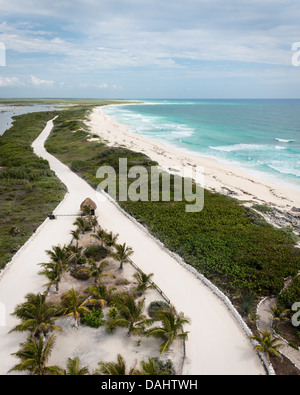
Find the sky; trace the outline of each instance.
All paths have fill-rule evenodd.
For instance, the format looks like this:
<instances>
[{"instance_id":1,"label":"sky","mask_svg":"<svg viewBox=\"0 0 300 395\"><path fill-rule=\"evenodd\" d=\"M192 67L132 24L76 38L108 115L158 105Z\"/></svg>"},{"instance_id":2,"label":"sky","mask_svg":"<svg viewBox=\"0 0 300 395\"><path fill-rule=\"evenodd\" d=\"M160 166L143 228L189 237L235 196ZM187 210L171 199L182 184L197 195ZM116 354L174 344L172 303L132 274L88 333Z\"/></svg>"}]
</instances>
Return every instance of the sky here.
<instances>
[{"instance_id":1,"label":"sky","mask_svg":"<svg viewBox=\"0 0 300 395\"><path fill-rule=\"evenodd\" d=\"M300 50L300 0L89 0L0 0L0 98L35 98L39 97L64 98L155 99L174 98L300 98L300 65L292 61Z\"/></svg>"}]
</instances>

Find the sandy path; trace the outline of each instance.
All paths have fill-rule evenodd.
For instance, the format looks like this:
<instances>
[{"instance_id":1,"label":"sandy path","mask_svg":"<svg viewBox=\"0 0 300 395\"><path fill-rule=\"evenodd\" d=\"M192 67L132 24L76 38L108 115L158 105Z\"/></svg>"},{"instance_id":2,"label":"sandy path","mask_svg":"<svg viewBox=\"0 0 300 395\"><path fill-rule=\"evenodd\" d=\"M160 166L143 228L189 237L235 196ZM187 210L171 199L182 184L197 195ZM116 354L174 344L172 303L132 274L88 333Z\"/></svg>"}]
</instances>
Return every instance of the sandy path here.
<instances>
[{"instance_id":1,"label":"sandy path","mask_svg":"<svg viewBox=\"0 0 300 395\"><path fill-rule=\"evenodd\" d=\"M187 356L184 373L189 374L266 374L262 364L245 333L237 323L224 304L199 280L182 266L133 222L121 213L119 209L101 194L97 192L44 149L44 142L50 132L53 125L51 121L33 144L36 153L49 161L51 167L66 186L69 192L56 210L56 214L76 214L83 199L89 197L97 203L98 207L96 214L102 227L119 234L118 242L129 244L134 249L133 261L146 273L154 273L154 281L166 294L179 311L183 311L191 320L189 339L186 346ZM0 326L0 374L6 374L8 370L17 361L10 354L18 349L19 342L25 340L24 334L13 333L7 336L7 332L17 323L9 314L13 311L16 304L22 302L26 293L31 292L39 292L45 279L36 275L40 268L37 264L44 261L47 257L44 251L58 244L62 245L70 241L70 232L75 217L60 217L53 221L47 219L28 243L15 257L12 262L2 276L0 282L0 302L6 305L6 319L5 326Z\"/></svg>"}]
</instances>

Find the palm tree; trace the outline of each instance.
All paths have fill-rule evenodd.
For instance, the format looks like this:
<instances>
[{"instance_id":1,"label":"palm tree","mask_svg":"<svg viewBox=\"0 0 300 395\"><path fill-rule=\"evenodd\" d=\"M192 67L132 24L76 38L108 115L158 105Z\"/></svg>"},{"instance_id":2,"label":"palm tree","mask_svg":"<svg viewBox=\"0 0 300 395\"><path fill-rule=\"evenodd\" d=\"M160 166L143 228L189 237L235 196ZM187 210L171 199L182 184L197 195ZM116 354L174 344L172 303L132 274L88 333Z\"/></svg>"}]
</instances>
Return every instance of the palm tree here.
<instances>
[{"instance_id":1,"label":"palm tree","mask_svg":"<svg viewBox=\"0 0 300 395\"><path fill-rule=\"evenodd\" d=\"M109 318L106 322L106 331L111 334L113 333L118 325L118 321L120 317L119 313L116 307L114 306L110 308L108 314Z\"/></svg>"},{"instance_id":2,"label":"palm tree","mask_svg":"<svg viewBox=\"0 0 300 395\"><path fill-rule=\"evenodd\" d=\"M67 246L65 245L62 247L58 246L54 246L53 245L52 250L46 250L46 252L49 256L51 260L52 261L56 263L61 263L64 268L66 267L71 257L71 253L69 251Z\"/></svg>"},{"instance_id":3,"label":"palm tree","mask_svg":"<svg viewBox=\"0 0 300 395\"><path fill-rule=\"evenodd\" d=\"M74 239L75 241L76 239L76 246L78 247L79 238L80 230L78 227L76 230L73 230L69 233L71 233Z\"/></svg>"},{"instance_id":4,"label":"palm tree","mask_svg":"<svg viewBox=\"0 0 300 395\"><path fill-rule=\"evenodd\" d=\"M151 281L150 279L153 275L153 273L147 275L143 272L138 272L134 274L134 276L137 280L138 281L138 285L135 289L136 292L140 295L141 295L148 289L155 288L155 286L154 284L149 281Z\"/></svg>"},{"instance_id":5,"label":"palm tree","mask_svg":"<svg viewBox=\"0 0 300 395\"><path fill-rule=\"evenodd\" d=\"M105 243L107 247L109 247L111 253L113 246L115 246L116 242L116 241L119 235L115 235L111 232L110 232L106 234L105 239Z\"/></svg>"},{"instance_id":6,"label":"palm tree","mask_svg":"<svg viewBox=\"0 0 300 395\"><path fill-rule=\"evenodd\" d=\"M145 297L141 300L136 302L133 296L129 294L120 294L115 297L116 304L120 317L117 321L117 325L128 328L128 337L131 333L136 334L142 334L143 329L146 325L150 323L143 314L144 307L145 303Z\"/></svg>"},{"instance_id":7,"label":"palm tree","mask_svg":"<svg viewBox=\"0 0 300 395\"><path fill-rule=\"evenodd\" d=\"M61 328L53 324L57 318L55 316L57 309L53 303L46 302L46 295L41 293L35 294L31 293L24 296L27 301L21 304L17 305L12 315L22 320L22 323L13 328L10 332L15 331L25 331L29 330L33 336L41 336L43 340L47 332L55 330L61 330Z\"/></svg>"},{"instance_id":8,"label":"palm tree","mask_svg":"<svg viewBox=\"0 0 300 395\"><path fill-rule=\"evenodd\" d=\"M107 235L107 233L102 229L98 229L97 233L92 234L91 236L95 238L100 241L101 245L102 247L106 239Z\"/></svg>"},{"instance_id":9,"label":"palm tree","mask_svg":"<svg viewBox=\"0 0 300 395\"><path fill-rule=\"evenodd\" d=\"M39 265L43 267L45 269L37 273L45 276L49 279L49 283L43 284L48 287L48 292L50 291L50 287L55 284L56 290L57 293L59 289L59 284L64 270L62 265L61 262L55 263L57 262L50 262L48 263L40 263Z\"/></svg>"},{"instance_id":10,"label":"palm tree","mask_svg":"<svg viewBox=\"0 0 300 395\"><path fill-rule=\"evenodd\" d=\"M98 227L98 220L97 216L93 216L89 214L88 217L89 222L92 227L93 227L93 231L96 232L96 228Z\"/></svg>"},{"instance_id":11,"label":"palm tree","mask_svg":"<svg viewBox=\"0 0 300 395\"><path fill-rule=\"evenodd\" d=\"M110 275L108 274L103 274L103 271L105 268L109 263L106 261L101 262L99 266L92 258L89 258L88 261L89 265L88 269L92 277L94 277L95 284L97 284L99 282L100 278L106 275Z\"/></svg>"},{"instance_id":12,"label":"palm tree","mask_svg":"<svg viewBox=\"0 0 300 395\"><path fill-rule=\"evenodd\" d=\"M135 371L136 363L129 369L129 372L127 369L126 364L123 358L119 353L117 356L117 363L113 362L106 363L100 362L98 364L100 367L100 369L96 371L96 373L100 372L106 375L134 375Z\"/></svg>"},{"instance_id":13,"label":"palm tree","mask_svg":"<svg viewBox=\"0 0 300 395\"><path fill-rule=\"evenodd\" d=\"M168 351L174 340L178 338L185 340L188 336L188 332L183 332L183 326L190 323L189 318L185 317L183 313L177 314L175 308L171 305L169 310L162 310L157 312L154 319L161 321L161 326L157 326L151 329L147 332L147 336L151 336L164 339L160 346L160 353Z\"/></svg>"},{"instance_id":14,"label":"palm tree","mask_svg":"<svg viewBox=\"0 0 300 395\"><path fill-rule=\"evenodd\" d=\"M266 310L272 313L272 317L271 318L274 322L274 328L276 329L278 328L278 324L279 322L283 322L287 320L286 314L290 311L281 306L277 306L275 302L273 306L270 310Z\"/></svg>"},{"instance_id":15,"label":"palm tree","mask_svg":"<svg viewBox=\"0 0 300 395\"><path fill-rule=\"evenodd\" d=\"M46 250L46 253L50 256L51 262L45 263L38 264L44 268L43 272L42 270L39 274L44 275L50 280L49 283L45 284L48 288L48 292L52 284L56 286L56 290L58 293L59 284L61 277L69 262L72 256L67 247L65 246L61 248L60 246L55 246L50 250Z\"/></svg>"},{"instance_id":16,"label":"palm tree","mask_svg":"<svg viewBox=\"0 0 300 395\"><path fill-rule=\"evenodd\" d=\"M89 371L87 366L83 367L81 367L80 361L78 357L73 358L75 359L68 358L67 362L66 369L63 369L59 367L57 369L53 369L53 373L51 374L58 375L89 375Z\"/></svg>"},{"instance_id":17,"label":"palm tree","mask_svg":"<svg viewBox=\"0 0 300 395\"><path fill-rule=\"evenodd\" d=\"M120 262L120 266L119 269L122 270L123 268L123 264L129 262L129 258L133 253L133 251L131 247L126 246L126 243L121 244L117 244L116 247L116 252L112 254L113 258L114 258Z\"/></svg>"},{"instance_id":18,"label":"palm tree","mask_svg":"<svg viewBox=\"0 0 300 395\"><path fill-rule=\"evenodd\" d=\"M63 309L63 315L68 316L73 316L75 321L75 326L78 330L79 322L79 318L81 313L90 313L90 310L84 305L87 303L87 299L84 298L82 294L76 292L73 286L72 289L63 295L61 304Z\"/></svg>"},{"instance_id":19,"label":"palm tree","mask_svg":"<svg viewBox=\"0 0 300 395\"><path fill-rule=\"evenodd\" d=\"M89 301L91 303L99 304L103 306L105 305L105 303L109 304L112 298L113 293L116 289L115 287L111 287L107 289L107 287L102 284L97 285L99 286L91 286L87 289L92 297Z\"/></svg>"},{"instance_id":20,"label":"palm tree","mask_svg":"<svg viewBox=\"0 0 300 395\"><path fill-rule=\"evenodd\" d=\"M278 351L279 347L283 346L281 345L283 344L278 344L279 339L275 337L273 339L271 332L267 329L264 331L258 331L258 334L256 335L251 336L251 338L259 343L259 344L254 347L254 349L267 354L268 360L270 363L270 355L274 355L278 356L280 355Z\"/></svg>"},{"instance_id":21,"label":"palm tree","mask_svg":"<svg viewBox=\"0 0 300 395\"><path fill-rule=\"evenodd\" d=\"M21 361L20 363L15 365L9 372L14 371L28 371L34 375L38 375L51 374L58 367L50 366L50 367L46 365L48 359L50 355L54 345L54 335L52 335L47 342L44 343L41 336L37 339L33 337L29 337L25 343L20 343L20 350L12 354L19 358Z\"/></svg>"},{"instance_id":22,"label":"palm tree","mask_svg":"<svg viewBox=\"0 0 300 395\"><path fill-rule=\"evenodd\" d=\"M70 259L68 260L68 264L71 265L71 263L75 263L77 264L79 259L82 257L83 253L83 247L79 247L77 243L76 245L70 245L66 248L70 255Z\"/></svg>"},{"instance_id":23,"label":"palm tree","mask_svg":"<svg viewBox=\"0 0 300 395\"><path fill-rule=\"evenodd\" d=\"M74 221L73 225L78 227L79 231L83 234L85 233L86 225L86 224L85 220L81 217L77 217L75 223Z\"/></svg>"}]
</instances>

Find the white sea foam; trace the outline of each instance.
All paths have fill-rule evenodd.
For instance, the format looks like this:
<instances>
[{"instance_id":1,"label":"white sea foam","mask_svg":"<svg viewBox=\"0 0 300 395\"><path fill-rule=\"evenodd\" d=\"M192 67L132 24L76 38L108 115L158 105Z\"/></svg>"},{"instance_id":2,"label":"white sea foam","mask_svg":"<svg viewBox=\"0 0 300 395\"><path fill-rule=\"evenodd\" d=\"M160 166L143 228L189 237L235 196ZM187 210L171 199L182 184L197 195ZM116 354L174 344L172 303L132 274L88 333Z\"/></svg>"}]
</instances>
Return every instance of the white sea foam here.
<instances>
[{"instance_id":1,"label":"white sea foam","mask_svg":"<svg viewBox=\"0 0 300 395\"><path fill-rule=\"evenodd\" d=\"M275 149L280 150L284 150L288 147L279 146L275 146Z\"/></svg>"},{"instance_id":2,"label":"white sea foam","mask_svg":"<svg viewBox=\"0 0 300 395\"><path fill-rule=\"evenodd\" d=\"M287 149L287 147L278 145L276 146L260 144L232 144L234 145L220 146L209 146L209 148L213 150L226 152L245 151L267 151L271 150L275 148L277 150L283 150Z\"/></svg>"},{"instance_id":3,"label":"white sea foam","mask_svg":"<svg viewBox=\"0 0 300 395\"><path fill-rule=\"evenodd\" d=\"M227 152L240 151L261 151L269 149L270 147L266 145L252 144L232 144L234 145L220 146L209 146L210 149L214 150Z\"/></svg>"},{"instance_id":4,"label":"white sea foam","mask_svg":"<svg viewBox=\"0 0 300 395\"><path fill-rule=\"evenodd\" d=\"M279 138L275 138L276 141L286 143L294 142L294 140L283 139Z\"/></svg>"},{"instance_id":5,"label":"white sea foam","mask_svg":"<svg viewBox=\"0 0 300 395\"><path fill-rule=\"evenodd\" d=\"M268 165L268 166L274 170L278 171L279 173L289 175L293 175L299 177L300 175L300 169L295 168L294 166L288 163L286 163L283 161L272 161L266 165Z\"/></svg>"}]
</instances>

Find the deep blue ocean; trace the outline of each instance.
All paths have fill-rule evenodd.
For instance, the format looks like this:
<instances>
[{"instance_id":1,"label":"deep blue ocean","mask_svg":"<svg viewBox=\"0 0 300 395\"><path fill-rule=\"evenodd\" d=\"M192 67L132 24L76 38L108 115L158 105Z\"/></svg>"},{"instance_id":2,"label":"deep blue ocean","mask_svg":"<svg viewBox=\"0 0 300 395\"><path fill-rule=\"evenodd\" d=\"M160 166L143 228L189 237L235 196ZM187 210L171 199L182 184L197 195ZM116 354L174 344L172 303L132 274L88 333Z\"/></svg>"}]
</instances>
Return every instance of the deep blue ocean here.
<instances>
[{"instance_id":1,"label":"deep blue ocean","mask_svg":"<svg viewBox=\"0 0 300 395\"><path fill-rule=\"evenodd\" d=\"M142 101L145 104L104 107L107 114L114 117L117 121L128 125L132 131L194 154L210 156L247 171L249 173L263 178L293 186L300 190L300 100L152 100Z\"/></svg>"}]
</instances>

